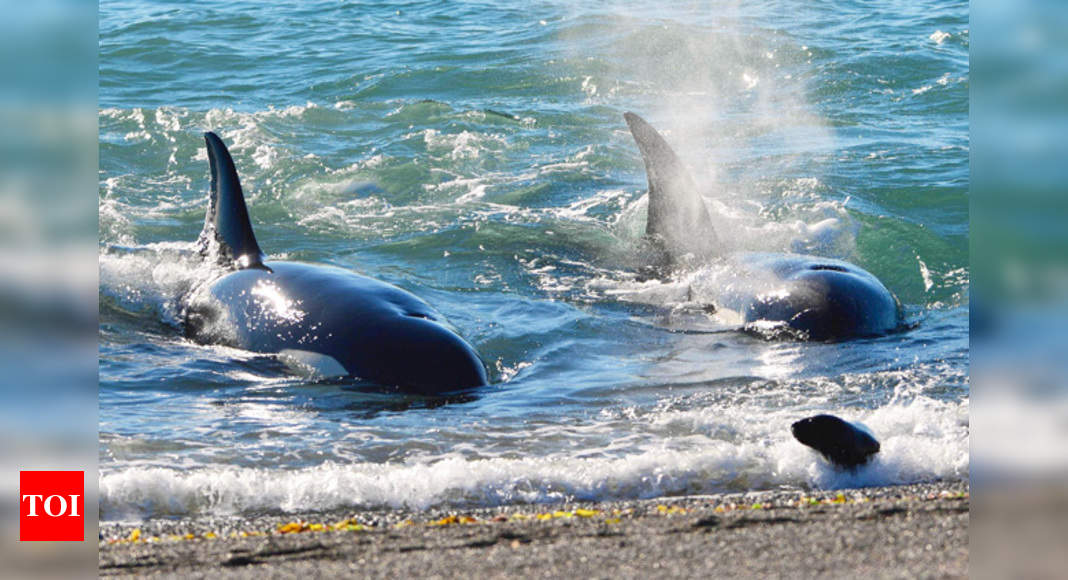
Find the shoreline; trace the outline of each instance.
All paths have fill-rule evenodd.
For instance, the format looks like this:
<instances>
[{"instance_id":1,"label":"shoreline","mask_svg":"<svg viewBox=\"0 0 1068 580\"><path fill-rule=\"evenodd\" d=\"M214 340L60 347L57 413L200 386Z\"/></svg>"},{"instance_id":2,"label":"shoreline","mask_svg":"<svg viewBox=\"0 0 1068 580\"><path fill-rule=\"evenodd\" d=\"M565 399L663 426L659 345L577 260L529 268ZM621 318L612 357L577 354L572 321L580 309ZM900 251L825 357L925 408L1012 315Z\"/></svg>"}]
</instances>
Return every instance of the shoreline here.
<instances>
[{"instance_id":1,"label":"shoreline","mask_svg":"<svg viewBox=\"0 0 1068 580\"><path fill-rule=\"evenodd\" d=\"M139 523L102 523L98 562L100 575L119 576L155 574L186 577L250 577L322 574L401 575L423 577L545 577L576 573L591 577L767 576L964 577L968 572L968 522L970 510L970 484L966 481L941 481L920 484L825 491L772 491L546 505L524 504L462 510L348 510L256 517L214 517L151 520Z\"/></svg>"}]
</instances>

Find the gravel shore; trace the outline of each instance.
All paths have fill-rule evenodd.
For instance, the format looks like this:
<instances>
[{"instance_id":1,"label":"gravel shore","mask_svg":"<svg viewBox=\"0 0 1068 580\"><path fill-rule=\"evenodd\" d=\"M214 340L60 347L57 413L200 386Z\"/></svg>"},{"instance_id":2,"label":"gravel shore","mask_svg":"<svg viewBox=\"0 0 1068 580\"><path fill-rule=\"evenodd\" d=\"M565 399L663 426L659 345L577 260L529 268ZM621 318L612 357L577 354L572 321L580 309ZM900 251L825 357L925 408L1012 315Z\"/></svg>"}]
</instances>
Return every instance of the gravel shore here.
<instances>
[{"instance_id":1,"label":"gravel shore","mask_svg":"<svg viewBox=\"0 0 1068 580\"><path fill-rule=\"evenodd\" d=\"M924 484L819 492L777 491L547 506L523 505L449 512L378 511L323 513L254 518L204 518L101 525L99 573L106 576L158 575L188 577L292 577L300 575L395 577L549 577L578 576L592 578L645 577L965 577L968 573L968 529L971 489L965 480Z\"/></svg>"}]
</instances>

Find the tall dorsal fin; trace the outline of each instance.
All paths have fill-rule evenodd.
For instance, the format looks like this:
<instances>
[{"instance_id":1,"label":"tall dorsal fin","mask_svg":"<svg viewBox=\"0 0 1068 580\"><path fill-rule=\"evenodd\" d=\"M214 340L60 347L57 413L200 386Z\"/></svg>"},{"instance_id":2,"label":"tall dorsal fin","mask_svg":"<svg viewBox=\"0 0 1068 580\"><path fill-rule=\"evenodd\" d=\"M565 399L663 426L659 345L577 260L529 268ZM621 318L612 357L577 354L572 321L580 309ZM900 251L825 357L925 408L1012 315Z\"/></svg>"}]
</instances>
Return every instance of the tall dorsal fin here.
<instances>
[{"instance_id":1,"label":"tall dorsal fin","mask_svg":"<svg viewBox=\"0 0 1068 580\"><path fill-rule=\"evenodd\" d=\"M693 253L703 256L715 254L720 246L709 215L694 180L685 166L661 135L641 117L628 111L624 117L642 155L646 169L649 186L646 235L664 245L664 249L674 258L686 253Z\"/></svg>"},{"instance_id":2,"label":"tall dorsal fin","mask_svg":"<svg viewBox=\"0 0 1068 580\"><path fill-rule=\"evenodd\" d=\"M204 136L211 169L211 193L203 231L199 237L202 251L207 249L210 239L217 241L220 249L220 259L239 269L252 268L264 268L263 261L265 257L258 245L253 232L238 175L231 156L222 140L214 132L206 132Z\"/></svg>"}]
</instances>

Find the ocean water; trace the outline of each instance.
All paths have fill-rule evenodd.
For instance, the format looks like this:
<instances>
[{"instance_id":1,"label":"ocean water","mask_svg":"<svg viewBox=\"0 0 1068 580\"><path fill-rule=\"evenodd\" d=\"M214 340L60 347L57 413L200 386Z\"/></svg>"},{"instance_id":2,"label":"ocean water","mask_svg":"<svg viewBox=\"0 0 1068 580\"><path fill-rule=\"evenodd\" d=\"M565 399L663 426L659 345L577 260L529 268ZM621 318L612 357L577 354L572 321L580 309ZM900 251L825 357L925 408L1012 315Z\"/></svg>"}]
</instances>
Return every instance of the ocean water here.
<instances>
[{"instance_id":1,"label":"ocean water","mask_svg":"<svg viewBox=\"0 0 1068 580\"><path fill-rule=\"evenodd\" d=\"M968 2L698 2L677 6L632 2L190 2L110 1L100 2L100 516L105 520L394 507L428 508L626 498L779 488L813 489L967 478L969 465L968 212ZM441 311L484 356L493 385L446 400L370 392L346 381L316 381L270 356L190 342L181 333L180 297L211 271L191 252L207 207L208 167L201 133L218 131L235 156L260 246L273 258L337 265L393 283L422 297ZM694 264L667 281L638 281L638 240L644 224L646 173L621 114L641 113L675 145L701 183L726 251L795 251L851 260L880 277L906 307L911 329L881 338L823 344L766 339L740 331L737 319L702 309L730 284L729 263ZM790 437L791 422L822 411L865 423L883 443L880 455L856 472L838 471Z\"/></svg>"}]
</instances>

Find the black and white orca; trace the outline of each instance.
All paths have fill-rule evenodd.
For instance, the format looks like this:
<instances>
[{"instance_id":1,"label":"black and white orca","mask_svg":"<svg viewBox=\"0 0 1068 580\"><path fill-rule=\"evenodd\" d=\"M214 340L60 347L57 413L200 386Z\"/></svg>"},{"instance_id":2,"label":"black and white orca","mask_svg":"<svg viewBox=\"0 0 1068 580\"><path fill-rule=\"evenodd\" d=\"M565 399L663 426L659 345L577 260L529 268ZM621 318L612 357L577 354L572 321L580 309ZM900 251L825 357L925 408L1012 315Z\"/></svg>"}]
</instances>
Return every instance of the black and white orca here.
<instances>
[{"instance_id":1,"label":"black and white orca","mask_svg":"<svg viewBox=\"0 0 1068 580\"><path fill-rule=\"evenodd\" d=\"M721 296L722 306L740 312L746 325L763 321L787 325L794 336L815 340L835 340L884 335L904 327L901 303L876 277L858 266L839 260L796 254L744 253L725 257L761 282ZM660 275L669 272L681 256L691 255L703 260L723 257L720 242L695 181L674 151L656 130L638 115L627 111L624 117L643 157L648 179L648 213L645 236L654 249L654 262L648 270Z\"/></svg>"},{"instance_id":2,"label":"black and white orca","mask_svg":"<svg viewBox=\"0 0 1068 580\"><path fill-rule=\"evenodd\" d=\"M398 287L336 267L267 260L254 235L236 168L227 148L218 136L208 131L205 137L211 172L210 201L199 243L202 253L219 260L227 272L205 284L186 298L184 323L187 336L201 342L224 344L257 352L272 353L313 368L319 376L353 376L364 381L410 393L437 394L487 385L486 368L478 353L425 301Z\"/></svg>"}]
</instances>

